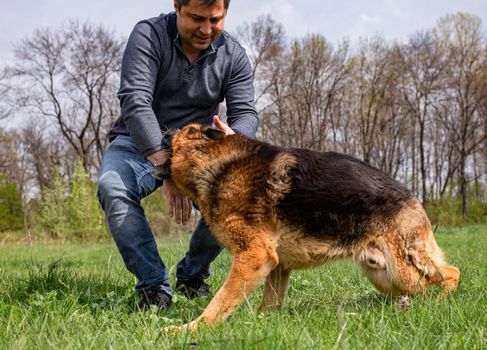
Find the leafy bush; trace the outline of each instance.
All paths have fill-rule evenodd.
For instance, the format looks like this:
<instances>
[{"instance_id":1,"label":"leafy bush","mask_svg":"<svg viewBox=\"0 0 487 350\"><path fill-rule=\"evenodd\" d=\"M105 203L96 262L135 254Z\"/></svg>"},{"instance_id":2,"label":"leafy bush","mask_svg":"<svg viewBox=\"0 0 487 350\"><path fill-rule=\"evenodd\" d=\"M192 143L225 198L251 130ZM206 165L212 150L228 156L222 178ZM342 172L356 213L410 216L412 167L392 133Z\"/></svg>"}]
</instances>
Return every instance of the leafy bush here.
<instances>
[{"instance_id":1,"label":"leafy bush","mask_svg":"<svg viewBox=\"0 0 487 350\"><path fill-rule=\"evenodd\" d=\"M97 188L96 183L90 180L89 176L84 169L82 164L79 160L75 166L75 172L71 182L70 191L68 197L69 219L69 229L72 235L82 238L96 238L106 237L106 231L104 228L104 215L99 205L96 194Z\"/></svg>"},{"instance_id":2,"label":"leafy bush","mask_svg":"<svg viewBox=\"0 0 487 350\"><path fill-rule=\"evenodd\" d=\"M40 236L46 236L50 238L66 240L79 239L94 241L106 239L110 237L103 212L100 208L96 194L96 183L92 181L79 161L75 166L74 174L69 184L63 177L59 168L55 169L53 177L48 188L43 189L42 198L36 205L37 214L33 220L33 232ZM200 216L194 215L187 226L178 225L168 216L165 198L159 190L146 198L142 202L147 217L155 236L176 235L190 232L195 226Z\"/></svg>"},{"instance_id":3,"label":"leafy bush","mask_svg":"<svg viewBox=\"0 0 487 350\"><path fill-rule=\"evenodd\" d=\"M23 226L23 220L22 199L21 192L14 183L9 182L2 176L0 176L0 231L15 230L21 229Z\"/></svg>"},{"instance_id":4,"label":"leafy bush","mask_svg":"<svg viewBox=\"0 0 487 350\"><path fill-rule=\"evenodd\" d=\"M38 207L39 208L37 225L35 223L35 231L43 233L47 233L54 238L59 238L64 237L68 229L69 224L68 209L66 205L66 200L67 196L65 184L61 175L59 167L56 167L53 172L53 176L48 186L42 190L42 198Z\"/></svg>"},{"instance_id":5,"label":"leafy bush","mask_svg":"<svg viewBox=\"0 0 487 350\"><path fill-rule=\"evenodd\" d=\"M42 190L42 198L38 207L38 219L35 225L35 231L41 235L47 234L51 237L60 239L75 238L94 240L102 239L108 237L106 229L104 226L104 215L98 203L96 193L96 184L91 180L79 161L75 166L75 172L69 184L63 178L59 168L55 169L54 174L49 187Z\"/></svg>"},{"instance_id":6,"label":"leafy bush","mask_svg":"<svg viewBox=\"0 0 487 350\"><path fill-rule=\"evenodd\" d=\"M468 213L468 217L463 217L461 210L461 198L455 197L446 197L442 199L431 202L426 205L426 210L433 224L445 227L458 227L466 224L481 223L487 223L487 205L474 196L470 196L468 203L469 212Z\"/></svg>"}]
</instances>

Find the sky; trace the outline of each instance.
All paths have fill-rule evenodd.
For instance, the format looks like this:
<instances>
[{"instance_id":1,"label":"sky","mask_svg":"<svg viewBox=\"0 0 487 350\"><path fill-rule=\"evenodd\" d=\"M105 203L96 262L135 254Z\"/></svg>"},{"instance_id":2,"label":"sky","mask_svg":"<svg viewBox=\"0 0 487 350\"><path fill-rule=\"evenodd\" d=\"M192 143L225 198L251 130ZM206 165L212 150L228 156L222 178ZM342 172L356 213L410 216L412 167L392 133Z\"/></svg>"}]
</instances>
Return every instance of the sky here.
<instances>
[{"instance_id":1,"label":"sky","mask_svg":"<svg viewBox=\"0 0 487 350\"><path fill-rule=\"evenodd\" d=\"M246 22L251 22L260 15L269 14L277 21L283 24L288 37L300 37L308 33L320 33L333 43L347 37L353 41L363 37L379 34L388 39L403 40L416 31L433 27L439 17L461 11L480 16L486 30L487 26L487 0L341 0L337 1L321 0L232 0L226 21L226 28L231 34L238 27ZM57 27L67 19L77 19L82 22L87 21L96 24L102 24L122 37L127 38L135 23L142 19L156 16L162 12L172 11L172 0L0 0L0 66L12 60L12 44L33 33L35 27Z\"/></svg>"}]
</instances>

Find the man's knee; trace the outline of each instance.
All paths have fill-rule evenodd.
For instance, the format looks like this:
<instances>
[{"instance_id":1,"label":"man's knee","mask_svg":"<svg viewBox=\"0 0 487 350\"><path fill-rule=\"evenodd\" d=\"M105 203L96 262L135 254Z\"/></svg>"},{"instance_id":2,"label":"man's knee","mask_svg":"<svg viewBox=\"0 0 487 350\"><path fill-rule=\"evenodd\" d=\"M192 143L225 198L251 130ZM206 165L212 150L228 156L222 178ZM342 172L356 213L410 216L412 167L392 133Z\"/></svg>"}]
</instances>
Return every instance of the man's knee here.
<instances>
[{"instance_id":1,"label":"man's knee","mask_svg":"<svg viewBox=\"0 0 487 350\"><path fill-rule=\"evenodd\" d=\"M101 205L104 210L108 202L111 202L116 199L129 199L130 193L134 193L136 191L130 189L130 185L126 179L125 180L115 171L107 171L99 175L97 193L98 199ZM132 200L136 200L136 198L131 198Z\"/></svg>"}]
</instances>

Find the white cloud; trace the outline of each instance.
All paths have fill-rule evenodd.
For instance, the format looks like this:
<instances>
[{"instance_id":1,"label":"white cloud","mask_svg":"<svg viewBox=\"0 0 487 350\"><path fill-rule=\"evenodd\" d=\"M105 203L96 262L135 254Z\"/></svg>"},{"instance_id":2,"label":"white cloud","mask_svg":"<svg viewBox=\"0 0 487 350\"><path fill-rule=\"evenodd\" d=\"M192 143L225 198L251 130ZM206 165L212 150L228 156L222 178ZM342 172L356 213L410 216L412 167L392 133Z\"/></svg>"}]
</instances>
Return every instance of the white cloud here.
<instances>
[{"instance_id":1,"label":"white cloud","mask_svg":"<svg viewBox=\"0 0 487 350\"><path fill-rule=\"evenodd\" d=\"M378 16L371 16L364 14L360 14L359 17L361 21L368 23L379 23L380 21L380 17Z\"/></svg>"}]
</instances>

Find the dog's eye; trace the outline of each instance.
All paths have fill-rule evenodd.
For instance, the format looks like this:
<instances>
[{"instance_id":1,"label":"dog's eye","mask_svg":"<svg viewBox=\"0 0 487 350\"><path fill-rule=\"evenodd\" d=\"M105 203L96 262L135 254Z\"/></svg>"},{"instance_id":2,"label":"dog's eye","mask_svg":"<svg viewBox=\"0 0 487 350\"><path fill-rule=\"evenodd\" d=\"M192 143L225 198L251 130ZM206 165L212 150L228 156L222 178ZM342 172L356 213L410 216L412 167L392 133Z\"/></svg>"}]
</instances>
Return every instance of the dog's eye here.
<instances>
[{"instance_id":1,"label":"dog's eye","mask_svg":"<svg viewBox=\"0 0 487 350\"><path fill-rule=\"evenodd\" d=\"M369 263L367 264L373 265L377 264L377 261L376 260L372 258L368 258L367 262Z\"/></svg>"},{"instance_id":2,"label":"dog's eye","mask_svg":"<svg viewBox=\"0 0 487 350\"><path fill-rule=\"evenodd\" d=\"M188 131L189 134L193 134L198 132L198 130L196 128L192 127L190 127Z\"/></svg>"}]
</instances>

